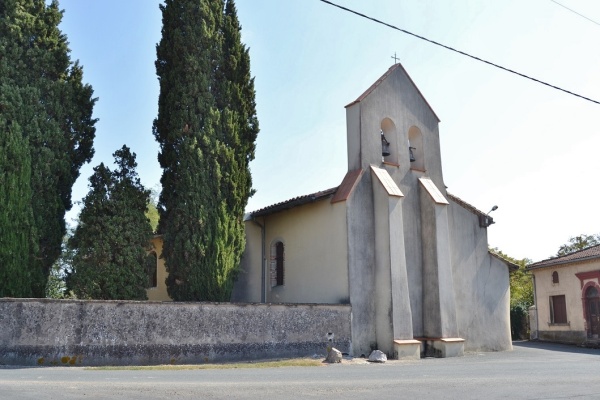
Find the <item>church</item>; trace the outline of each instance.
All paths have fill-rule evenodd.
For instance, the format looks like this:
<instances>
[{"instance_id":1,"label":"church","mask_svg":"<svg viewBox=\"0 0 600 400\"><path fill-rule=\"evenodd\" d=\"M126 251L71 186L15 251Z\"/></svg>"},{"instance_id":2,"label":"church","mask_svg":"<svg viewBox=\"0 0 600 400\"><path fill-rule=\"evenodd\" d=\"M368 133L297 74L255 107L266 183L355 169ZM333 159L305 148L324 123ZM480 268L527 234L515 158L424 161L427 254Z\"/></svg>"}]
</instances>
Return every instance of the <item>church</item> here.
<instances>
[{"instance_id":1,"label":"church","mask_svg":"<svg viewBox=\"0 0 600 400\"><path fill-rule=\"evenodd\" d=\"M429 355L440 357L460 356L465 351L499 351L512 349L509 310L509 270L515 266L488 251L487 227L494 222L490 216L446 191L442 172L439 133L439 119L401 64L395 64L361 95L346 106L348 169L339 186L281 202L247 214L245 221L247 241L239 275L232 297L232 302L349 304L351 308L352 355L357 357L378 349L395 358L416 358Z\"/></svg>"},{"instance_id":2,"label":"church","mask_svg":"<svg viewBox=\"0 0 600 400\"><path fill-rule=\"evenodd\" d=\"M333 304L351 305L351 355L358 357L378 348L392 358L448 357L461 355L466 351L499 351L512 349L509 309L509 270L518 267L488 251L487 229L494 221L490 216L446 191L442 173L438 118L401 64L395 64L358 98L346 106L348 169L339 186L281 202L247 214L245 219L246 245L231 301L240 303ZM169 300L165 282L167 275L162 257L162 236L153 238L151 282L147 291L149 300L161 301Z\"/></svg>"}]
</instances>

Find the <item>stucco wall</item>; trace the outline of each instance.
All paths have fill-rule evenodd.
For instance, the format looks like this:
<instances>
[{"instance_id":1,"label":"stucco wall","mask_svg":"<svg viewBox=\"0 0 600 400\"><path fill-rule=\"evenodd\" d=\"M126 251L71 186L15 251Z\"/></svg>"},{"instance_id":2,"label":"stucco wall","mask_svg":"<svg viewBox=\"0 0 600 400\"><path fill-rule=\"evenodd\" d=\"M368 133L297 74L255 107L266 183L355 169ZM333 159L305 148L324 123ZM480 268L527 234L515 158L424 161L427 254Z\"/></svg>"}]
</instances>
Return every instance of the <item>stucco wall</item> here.
<instances>
[{"instance_id":1,"label":"stucco wall","mask_svg":"<svg viewBox=\"0 0 600 400\"><path fill-rule=\"evenodd\" d=\"M315 202L303 205L268 216L259 219L265 228L265 235L267 266L267 302L280 303L326 303L330 304L349 303L348 286L345 202L331 204L329 198ZM271 287L270 268L271 248L276 241L284 242L284 285ZM248 245L256 244L252 241ZM253 248L253 252L259 251Z\"/></svg>"},{"instance_id":2,"label":"stucco wall","mask_svg":"<svg viewBox=\"0 0 600 400\"><path fill-rule=\"evenodd\" d=\"M534 276L536 288L536 300L538 330L539 338L543 340L561 341L579 343L585 340L587 336L582 298L583 297L581 281L575 274L583 272L596 271L600 270L600 261L592 261L561 265L540 269L531 270ZM568 324L560 324L554 325L550 323L550 296L565 295L565 299ZM552 283L552 275L553 271L558 271L559 283Z\"/></svg>"},{"instance_id":3,"label":"stucco wall","mask_svg":"<svg viewBox=\"0 0 600 400\"><path fill-rule=\"evenodd\" d=\"M459 336L465 339L465 351L496 351L512 349L510 329L510 303L509 270L505 263L489 255L486 230L479 227L477 216L450 200L449 212L451 251L457 320L459 331Z\"/></svg>"},{"instance_id":4,"label":"stucco wall","mask_svg":"<svg viewBox=\"0 0 600 400\"><path fill-rule=\"evenodd\" d=\"M165 262L164 258L161 257L163 244L162 238L159 236L155 236L151 241L153 249L157 256L157 287L146 289L148 300L157 301L172 301L168 294L166 283L166 279L168 275L166 271Z\"/></svg>"},{"instance_id":5,"label":"stucco wall","mask_svg":"<svg viewBox=\"0 0 600 400\"><path fill-rule=\"evenodd\" d=\"M50 300L44 299L0 299L0 364L25 365L106 365L190 363L292 356L308 356L325 353L328 332L335 334L334 346L344 352L348 352L350 347L350 307L345 305L300 305L235 304L105 301Z\"/></svg>"},{"instance_id":6,"label":"stucco wall","mask_svg":"<svg viewBox=\"0 0 600 400\"><path fill-rule=\"evenodd\" d=\"M444 188L442 175L438 126L438 119L404 70L398 65L393 71L369 90L370 94L360 97L360 102L347 106L348 158L348 169L353 170L359 167L368 170L371 165L382 166L382 152L380 130L384 129L389 142L391 154L386 159L386 169L405 196L402 202L403 223L404 227L403 242L396 245L404 247L406 262L413 331L415 336L423 336L422 246L421 237L420 206L418 191L418 178L425 174L433 179L438 187ZM353 345L359 354L369 351L369 347L377 345L372 317L374 310L372 296L375 278L373 270L374 258L372 238L375 232L370 174L364 174L354 192L348 208L348 221L350 261L348 265L353 309ZM416 126L421 131L423 145L419 152L423 155L426 172L413 170L409 159L408 138L409 129Z\"/></svg>"},{"instance_id":7,"label":"stucco wall","mask_svg":"<svg viewBox=\"0 0 600 400\"><path fill-rule=\"evenodd\" d=\"M245 228L246 246L242 256L238 275L232 292L231 301L236 302L253 302L255 303L264 302L265 297L263 293L265 287L263 284L263 256L268 257L262 253L262 233L261 226L252 221L245 221Z\"/></svg>"}]
</instances>

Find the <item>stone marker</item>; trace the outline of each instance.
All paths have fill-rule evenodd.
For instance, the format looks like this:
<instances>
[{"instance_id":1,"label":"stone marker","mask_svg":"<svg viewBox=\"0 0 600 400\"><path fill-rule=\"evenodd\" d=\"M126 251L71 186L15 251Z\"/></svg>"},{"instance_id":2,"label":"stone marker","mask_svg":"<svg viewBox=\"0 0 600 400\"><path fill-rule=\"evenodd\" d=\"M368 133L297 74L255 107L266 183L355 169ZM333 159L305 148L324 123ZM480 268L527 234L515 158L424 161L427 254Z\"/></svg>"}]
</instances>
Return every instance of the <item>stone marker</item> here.
<instances>
[{"instance_id":1,"label":"stone marker","mask_svg":"<svg viewBox=\"0 0 600 400\"><path fill-rule=\"evenodd\" d=\"M342 361L342 353L338 350L336 348L332 348L329 352L325 360L325 362L330 363L341 363Z\"/></svg>"},{"instance_id":2,"label":"stone marker","mask_svg":"<svg viewBox=\"0 0 600 400\"><path fill-rule=\"evenodd\" d=\"M371 362L384 363L388 360L386 354L379 350L374 350L370 355L368 361Z\"/></svg>"}]
</instances>

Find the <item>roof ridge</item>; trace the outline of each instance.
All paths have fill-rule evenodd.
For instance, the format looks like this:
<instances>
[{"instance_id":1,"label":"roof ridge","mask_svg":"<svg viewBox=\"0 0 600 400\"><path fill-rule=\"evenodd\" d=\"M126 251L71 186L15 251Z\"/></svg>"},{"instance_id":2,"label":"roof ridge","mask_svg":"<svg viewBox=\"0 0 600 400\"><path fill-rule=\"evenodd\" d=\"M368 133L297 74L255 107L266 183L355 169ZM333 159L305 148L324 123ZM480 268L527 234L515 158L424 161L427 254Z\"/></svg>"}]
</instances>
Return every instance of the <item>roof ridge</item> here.
<instances>
[{"instance_id":1,"label":"roof ridge","mask_svg":"<svg viewBox=\"0 0 600 400\"><path fill-rule=\"evenodd\" d=\"M439 122L441 121L423 94L408 73L401 63L397 63L393 65L378 79L365 91L355 100L345 106L347 108L357 103L359 103L367 97L389 76L397 69L400 68L409 81L430 110L438 121Z\"/></svg>"}]
</instances>

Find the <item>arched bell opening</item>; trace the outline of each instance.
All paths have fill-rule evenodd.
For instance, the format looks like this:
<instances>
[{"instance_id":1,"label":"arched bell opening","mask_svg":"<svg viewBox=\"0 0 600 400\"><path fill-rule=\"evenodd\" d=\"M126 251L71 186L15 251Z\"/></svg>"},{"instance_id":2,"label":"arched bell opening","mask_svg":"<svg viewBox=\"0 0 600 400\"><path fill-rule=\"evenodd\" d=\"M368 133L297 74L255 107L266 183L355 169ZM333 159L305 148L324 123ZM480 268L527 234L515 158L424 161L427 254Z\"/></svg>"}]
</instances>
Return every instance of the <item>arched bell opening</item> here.
<instances>
[{"instance_id":1,"label":"arched bell opening","mask_svg":"<svg viewBox=\"0 0 600 400\"><path fill-rule=\"evenodd\" d=\"M408 136L408 144L406 154L410 162L411 169L417 169L415 170L425 171L425 163L424 156L423 139L422 134L420 129L414 126L409 129Z\"/></svg>"},{"instance_id":2,"label":"arched bell opening","mask_svg":"<svg viewBox=\"0 0 600 400\"><path fill-rule=\"evenodd\" d=\"M380 128L380 134L382 154L382 160L387 163L396 164L396 166L399 162L398 157L398 145L396 127L392 120L388 118L384 118L381 123Z\"/></svg>"}]
</instances>

